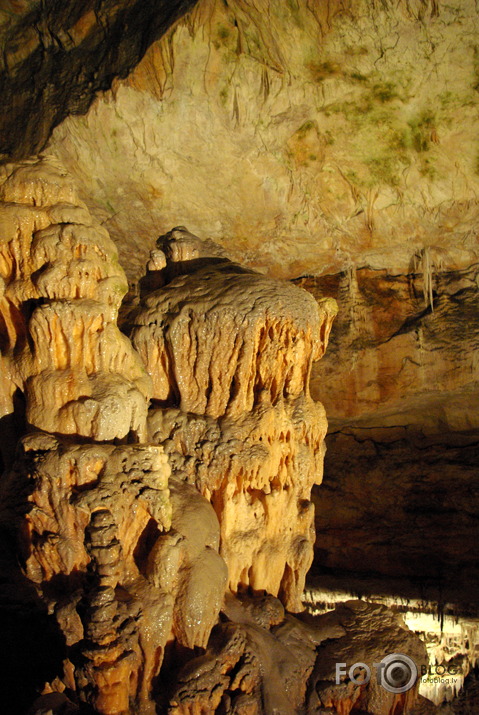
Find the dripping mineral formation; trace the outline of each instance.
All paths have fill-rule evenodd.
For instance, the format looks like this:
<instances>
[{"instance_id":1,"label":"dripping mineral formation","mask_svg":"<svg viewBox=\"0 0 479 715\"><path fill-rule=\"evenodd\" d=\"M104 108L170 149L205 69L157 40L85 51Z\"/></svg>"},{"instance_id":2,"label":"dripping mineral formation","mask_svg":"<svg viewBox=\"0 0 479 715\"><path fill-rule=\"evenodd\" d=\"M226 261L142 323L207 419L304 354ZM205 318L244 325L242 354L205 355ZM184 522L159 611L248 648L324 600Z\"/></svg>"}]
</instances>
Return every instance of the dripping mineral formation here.
<instances>
[{"instance_id":1,"label":"dripping mineral formation","mask_svg":"<svg viewBox=\"0 0 479 715\"><path fill-rule=\"evenodd\" d=\"M327 614L309 618L302 611L301 596L314 545L314 511L310 498L312 485L321 481L326 419L323 407L308 394L311 366L325 351L337 304L331 299L316 301L310 294L290 284L265 277L231 261L219 247L178 227L160 239L150 258L139 303L129 314L124 335L117 326L118 309L127 287L114 245L80 200L68 175L54 159L43 157L4 167L0 186L2 230L0 246L1 410L8 437L2 440L1 520L5 581L1 594L14 620L44 624L37 649L32 648L32 682L15 691L19 712L30 705L36 688L39 697L30 712L95 712L101 715L214 713L335 712L344 715L359 707L375 715L406 713L416 698L416 689L399 695L363 682L334 682L337 658L372 663L382 659L385 648L409 654L419 666L426 662L425 647L398 616L384 607L352 601ZM10 656L15 668L25 655L12 649Z\"/></svg>"},{"instance_id":2,"label":"dripping mineral formation","mask_svg":"<svg viewBox=\"0 0 479 715\"><path fill-rule=\"evenodd\" d=\"M166 267L160 271L163 287L147 295L134 319L132 341L153 380L153 405L148 420L150 441L164 446L176 474L193 485L213 504L221 529L221 553L227 563L231 590L246 586L280 596L287 609L299 612L305 577L313 559L313 509L310 499L312 485L321 481L327 422L322 404L313 402L309 394L309 379L312 363L323 355L337 306L330 298L317 303L310 295L287 283L271 280L222 257L214 245L203 243L183 229L176 229L159 241L166 256Z\"/></svg>"}]
</instances>

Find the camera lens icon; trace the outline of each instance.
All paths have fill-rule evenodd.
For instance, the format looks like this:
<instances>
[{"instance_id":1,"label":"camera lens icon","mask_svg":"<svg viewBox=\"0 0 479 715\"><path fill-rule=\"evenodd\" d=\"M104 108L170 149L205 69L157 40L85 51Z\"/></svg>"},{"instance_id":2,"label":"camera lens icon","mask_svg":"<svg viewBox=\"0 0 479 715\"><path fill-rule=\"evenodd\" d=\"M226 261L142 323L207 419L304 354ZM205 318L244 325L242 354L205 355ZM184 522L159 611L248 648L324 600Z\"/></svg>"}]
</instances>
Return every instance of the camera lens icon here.
<instances>
[{"instance_id":1,"label":"camera lens icon","mask_svg":"<svg viewBox=\"0 0 479 715\"><path fill-rule=\"evenodd\" d=\"M376 664L379 684L389 692L397 694L406 692L416 683L418 676L418 671L415 662L409 657L403 654L397 653L387 655L382 659L380 663Z\"/></svg>"}]
</instances>

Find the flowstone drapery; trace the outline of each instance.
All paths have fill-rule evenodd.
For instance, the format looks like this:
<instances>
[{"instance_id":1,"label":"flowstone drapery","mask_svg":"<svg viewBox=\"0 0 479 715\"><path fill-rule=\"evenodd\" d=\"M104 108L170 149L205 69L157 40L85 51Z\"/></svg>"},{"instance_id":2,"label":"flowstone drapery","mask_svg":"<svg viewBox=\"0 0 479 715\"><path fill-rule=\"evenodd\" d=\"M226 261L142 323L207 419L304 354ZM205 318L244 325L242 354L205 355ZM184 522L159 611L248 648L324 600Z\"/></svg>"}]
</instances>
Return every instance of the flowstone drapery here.
<instances>
[{"instance_id":1,"label":"flowstone drapery","mask_svg":"<svg viewBox=\"0 0 479 715\"><path fill-rule=\"evenodd\" d=\"M0 326L2 334L2 372L5 376L0 402L2 416L13 413L13 396L17 389L25 396L26 421L36 428L55 433L76 435L101 441L126 437L131 430L144 440L147 405L151 390L150 381L129 342L116 326L118 309L127 290L126 278L117 260L117 251L106 230L94 222L86 207L79 199L71 182L57 163L47 158L1 168L0 221L2 233L0 241Z\"/></svg>"},{"instance_id":2,"label":"flowstone drapery","mask_svg":"<svg viewBox=\"0 0 479 715\"><path fill-rule=\"evenodd\" d=\"M221 526L221 553L228 566L230 587L233 591L246 586L278 595L289 610L300 611L305 577L313 559L313 509L310 499L312 485L321 482L327 422L322 404L313 402L309 394L309 380L312 363L323 355L337 307L329 298L318 303L307 293L284 282L270 279L229 261L213 242L203 242L181 227L158 240L158 248L164 252L166 266L156 273L160 288L147 294L133 321L132 340L153 381L153 405L148 419L150 441L164 445L175 472L192 484L213 504Z\"/></svg>"},{"instance_id":3,"label":"flowstone drapery","mask_svg":"<svg viewBox=\"0 0 479 715\"><path fill-rule=\"evenodd\" d=\"M0 308L2 387L0 402L9 437L2 439L2 457L7 466L11 460L10 442L20 437L16 461L1 481L3 528L15 531L24 572L53 616L65 643L64 668L60 682L100 713L155 712L153 686L161 668L167 643L174 641L186 648L205 647L221 605L226 583L226 567L219 553L219 527L213 508L195 489L173 478L163 447L147 443L146 419L152 382L127 337L117 328L116 319L127 285L115 248L104 229L95 223L60 166L45 157L4 169L0 210L3 232L0 247L2 290ZM197 519L185 522L185 506ZM20 415L14 407L24 405Z\"/></svg>"}]
</instances>

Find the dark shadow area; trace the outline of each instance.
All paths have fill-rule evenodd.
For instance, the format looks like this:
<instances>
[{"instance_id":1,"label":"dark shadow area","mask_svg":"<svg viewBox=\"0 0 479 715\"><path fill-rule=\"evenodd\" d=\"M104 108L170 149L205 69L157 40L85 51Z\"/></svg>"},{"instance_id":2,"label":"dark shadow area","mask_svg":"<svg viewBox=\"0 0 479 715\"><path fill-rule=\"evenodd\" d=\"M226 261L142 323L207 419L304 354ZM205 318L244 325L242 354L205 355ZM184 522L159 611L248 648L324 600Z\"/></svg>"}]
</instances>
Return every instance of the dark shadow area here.
<instances>
[{"instance_id":1,"label":"dark shadow area","mask_svg":"<svg viewBox=\"0 0 479 715\"><path fill-rule=\"evenodd\" d=\"M31 584L22 573L13 552L12 544L7 545L5 535L0 532L0 631L1 637L0 660L0 691L2 695L2 711L11 715L23 715L38 696L45 683L53 680L63 672L63 660L66 654L65 640L53 616L49 616L44 605L40 600Z\"/></svg>"},{"instance_id":2,"label":"dark shadow area","mask_svg":"<svg viewBox=\"0 0 479 715\"><path fill-rule=\"evenodd\" d=\"M97 92L108 90L116 77L125 78L141 59L151 44L165 33L174 22L196 4L196 0L137 0L133 2L110 0L90 0L80 3L73 1L46 0L35 4L34 10L12 23L3 40L4 69L0 73L0 90L3 102L0 125L0 160L18 160L42 150L54 128L70 114L81 114L87 111Z\"/></svg>"},{"instance_id":3,"label":"dark shadow area","mask_svg":"<svg viewBox=\"0 0 479 715\"><path fill-rule=\"evenodd\" d=\"M313 496L316 509L316 547L314 563L307 582L325 591L344 590L357 596L378 595L435 602L439 611L448 610L458 615L477 616L479 586L479 434L465 433L427 439L422 435L383 443L367 437L368 430L356 430L353 434L337 433L329 436L323 485L315 488Z\"/></svg>"},{"instance_id":4,"label":"dark shadow area","mask_svg":"<svg viewBox=\"0 0 479 715\"><path fill-rule=\"evenodd\" d=\"M51 682L63 673L63 661L66 656L66 646L65 639L53 615L49 615L45 604L40 598L33 584L25 575L22 569L22 561L25 555L26 541L21 539L25 531L25 516L31 508L28 498L34 483L29 474L27 457L23 464L3 473L0 478L0 631L1 637L0 660L0 691L2 695L2 709L7 702L9 706L1 711L13 715L23 715L40 693L46 682ZM72 584L64 584L66 597Z\"/></svg>"},{"instance_id":5,"label":"dark shadow area","mask_svg":"<svg viewBox=\"0 0 479 715\"><path fill-rule=\"evenodd\" d=\"M167 643L165 649L164 657L160 672L153 684L153 697L157 705L157 715L162 715L168 711L168 704L171 696L178 682L178 677L183 669L188 669L188 664L195 659L204 655L205 650L198 647L192 649L183 646L175 640ZM217 627L213 627L212 635L214 632ZM208 645L210 648L210 641Z\"/></svg>"},{"instance_id":6,"label":"dark shadow area","mask_svg":"<svg viewBox=\"0 0 479 715\"><path fill-rule=\"evenodd\" d=\"M24 435L26 431L25 411L26 407L25 397L18 388L13 395L13 412L0 418L0 475L12 466L15 455L16 446L20 437Z\"/></svg>"}]
</instances>

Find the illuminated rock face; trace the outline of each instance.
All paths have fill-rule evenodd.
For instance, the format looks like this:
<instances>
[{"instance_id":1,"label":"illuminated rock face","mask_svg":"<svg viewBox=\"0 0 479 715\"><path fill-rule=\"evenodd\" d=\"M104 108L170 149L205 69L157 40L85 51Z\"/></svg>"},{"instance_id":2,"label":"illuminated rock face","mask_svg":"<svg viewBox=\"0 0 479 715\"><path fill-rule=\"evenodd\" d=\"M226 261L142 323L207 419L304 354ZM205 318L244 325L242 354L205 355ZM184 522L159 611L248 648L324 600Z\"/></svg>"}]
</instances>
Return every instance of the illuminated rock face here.
<instances>
[{"instance_id":1,"label":"illuminated rock face","mask_svg":"<svg viewBox=\"0 0 479 715\"><path fill-rule=\"evenodd\" d=\"M207 647L204 661L186 669L169 707L198 710L302 706L315 655L308 644L292 666L272 628L288 625L303 646L310 637L282 613L283 604L296 611L312 552L311 484L322 480L323 402L333 424L331 481L317 501L318 563L345 570L360 561L362 569L414 575L414 564L439 575L446 570L458 589L478 579L470 528L475 528L477 509L454 495L456 466L436 477L439 451L432 442L428 472L421 433L477 431L477 10L472 0L349 3L200 0L161 42L154 42L175 18L196 4L188 0L86 3L5 0L0 10L1 159L22 158L44 146L52 127L70 112L85 113L98 90L106 90L83 117L72 116L56 128L49 149L79 182L83 202L62 166L47 157L0 168L0 419L2 466L12 464L12 449L28 428L15 471L2 483L10 498L29 510L21 536L26 572L54 616L71 649L67 684L101 713L128 710L130 699L145 713L154 708L151 689L168 649ZM116 326L126 275L137 281L158 233L183 220L195 231L213 238L251 270L297 279L315 298L336 297L341 306L327 360L315 363L327 342L333 304L323 301L318 309L291 286L277 284L225 260L224 252L182 231L152 254L133 334L138 353ZM242 629L245 616L232 602L222 608L230 622L213 632L226 583L234 591L248 586L280 596L258 606L267 635ZM327 686L320 699L343 714L364 703L351 684L331 695ZM445 544L442 561L411 538L417 521ZM464 470L465 446L447 450L456 463L464 494L469 495L476 460ZM286 674L282 687L264 649L275 649ZM413 426L420 445L388 446ZM387 711L407 708L407 702L366 704ZM381 520L389 532L384 540L375 527ZM364 422L344 428L344 418Z\"/></svg>"},{"instance_id":2,"label":"illuminated rock face","mask_svg":"<svg viewBox=\"0 0 479 715\"><path fill-rule=\"evenodd\" d=\"M150 570L145 564L148 553L148 536L170 529L173 511L168 488L169 468L161 447L122 446L85 444L73 446L56 441L53 437L39 433L25 438L22 445L24 455L7 479L4 489L25 483L27 517L22 526L22 547L26 573L55 617L66 642L68 657L72 664L69 686L77 690L80 700L86 701L100 713L128 713L130 697L149 712L151 681L158 673L167 639L170 635L175 601L173 589L166 590L159 584L154 585Z\"/></svg>"},{"instance_id":3,"label":"illuminated rock face","mask_svg":"<svg viewBox=\"0 0 479 715\"><path fill-rule=\"evenodd\" d=\"M117 260L117 250L104 229L93 220L85 206L79 199L72 183L58 163L50 159L40 159L2 168L0 218L2 229L0 244L1 295L0 300L0 324L2 328L2 366L10 381L3 381L0 403L3 417L13 412L13 395L16 389L25 394L26 421L33 426L53 433L77 435L101 441L127 437L131 433L145 438L147 404L151 389L150 381L127 339L121 334L116 324L118 309L127 288L125 276Z\"/></svg>"},{"instance_id":4,"label":"illuminated rock face","mask_svg":"<svg viewBox=\"0 0 479 715\"><path fill-rule=\"evenodd\" d=\"M65 639L69 665L62 677L64 682L99 713L110 714L128 713L133 702L145 713L155 712L152 696L152 683L159 674L167 642L174 640L188 648L205 647L221 606L227 578L226 566L218 553L219 531L217 519L211 506L194 488L170 478L170 468L162 447L153 445L69 444L44 433L34 433L24 438L15 467L4 479L2 487L3 504L13 504L20 528L20 550L25 564L24 571L55 618Z\"/></svg>"},{"instance_id":5,"label":"illuminated rock face","mask_svg":"<svg viewBox=\"0 0 479 715\"><path fill-rule=\"evenodd\" d=\"M54 131L49 148L75 176L91 211L107 227L118 246L129 279L138 280L157 235L179 222L221 244L238 262L272 276L295 280L318 296L336 297L340 308L326 359L313 366L311 395L323 403L330 420L373 414L382 409L403 411L405 399L413 400L414 419L422 425L431 417L419 398L437 391L443 393L443 410L451 414L449 393L478 381L477 338L478 191L477 143L479 94L477 49L470 36L479 32L477 8L472 0L377 3L367 0L353 2L244 0L202 0L151 48L127 79L117 79L113 89L99 96L84 117L70 117ZM474 417L464 412L460 395L454 421Z\"/></svg>"},{"instance_id":6,"label":"illuminated rock face","mask_svg":"<svg viewBox=\"0 0 479 715\"><path fill-rule=\"evenodd\" d=\"M310 368L324 353L337 307L333 299L318 301L300 288L261 275L230 261L220 248L179 228L162 237L150 259L140 304L129 315L131 342L115 325L126 282L107 234L91 218L60 165L45 157L4 169L0 211L5 223L1 246L1 341L3 418L16 418L17 457L0 482L0 528L16 539L15 564L20 556L22 575L10 564L12 575L44 608L62 643L55 646L59 665L39 687L44 690L35 712L64 705L76 712L85 705L100 715L215 712L290 713L332 704L343 715L361 701L379 715L405 712L416 691L399 700L360 686L336 684L318 666L318 650L326 640L348 648L352 658L357 637L371 626L362 604L348 609L360 616L329 616L304 622L285 611L302 611L301 596L314 545L314 510L310 499L312 485L321 481L327 423L323 407L309 396ZM423 653L418 640L385 612L384 634L422 663ZM322 685L310 692L309 681L318 670Z\"/></svg>"},{"instance_id":7,"label":"illuminated rock face","mask_svg":"<svg viewBox=\"0 0 479 715\"><path fill-rule=\"evenodd\" d=\"M120 332L115 320L127 284L108 233L93 221L61 166L43 157L3 169L0 211L3 230L0 246L2 289L0 312L2 379L2 418L17 418L16 430L1 436L5 462L11 458L10 441L23 434L13 468L6 472L1 485L2 525L16 531L25 574L52 615L65 643L63 682L101 714L116 715L130 712L131 702L143 713L156 711L151 688L159 673L168 641L186 648L205 647L219 611L227 581L227 567L218 552L220 536L218 521L211 504L187 483L170 478L171 470L162 446L147 444L146 418L152 383L127 337ZM16 408L23 399L24 417Z\"/></svg>"},{"instance_id":8,"label":"illuminated rock face","mask_svg":"<svg viewBox=\"0 0 479 715\"><path fill-rule=\"evenodd\" d=\"M153 400L164 407L149 410L149 435L152 442L164 444L176 474L191 483L212 502L221 525L221 552L228 566L230 589L249 586L278 595L289 610L300 610L305 577L312 561L313 508L310 499L311 485L321 483L327 421L322 404L313 402L308 392L312 363L323 355L336 309L334 301L328 299L317 304L306 292L252 272L222 257L219 248L203 242L184 229L176 229L157 242L167 257L158 279L164 286L148 294L133 321L132 341L144 362L153 381Z\"/></svg>"},{"instance_id":9,"label":"illuminated rock face","mask_svg":"<svg viewBox=\"0 0 479 715\"><path fill-rule=\"evenodd\" d=\"M313 373L311 384L312 396L320 395L331 423L358 421L376 426L408 425L429 434L472 430L479 427L477 411L478 365L476 356L479 348L479 265L476 261L469 268L441 270L440 255L431 251L429 273L421 262L411 265L409 270L401 273L363 268L331 276L309 277L298 280L296 284L310 291L315 297L332 296L337 300L340 310L332 331L327 354Z\"/></svg>"},{"instance_id":10,"label":"illuminated rock face","mask_svg":"<svg viewBox=\"0 0 479 715\"><path fill-rule=\"evenodd\" d=\"M230 621L217 626L213 631L207 654L192 661L179 673L178 682L171 699L169 712L175 715L193 715L198 712L250 713L254 715L278 712L290 715L300 712L347 714L360 711L372 715L393 715L409 712L417 697L416 686L403 693L390 692L377 681L375 665L383 660L386 648L389 653L408 653L419 671L427 663L426 648L409 630L400 616L381 605L349 600L329 613L302 620L288 614L284 618L271 596L269 604L243 596L239 601L227 601L224 610ZM357 662L357 681L348 678L347 671ZM366 684L364 664L371 670L372 678ZM337 672L336 664L342 665L342 672Z\"/></svg>"},{"instance_id":11,"label":"illuminated rock face","mask_svg":"<svg viewBox=\"0 0 479 715\"><path fill-rule=\"evenodd\" d=\"M236 260L284 278L338 273L354 266L388 270L395 275L406 273L416 254L443 254L443 268L469 266L478 260L476 229L478 217L477 106L479 101L477 51L470 37L479 30L478 14L473 0L376 3L366 0L352 2L248 0L199 0L195 8L154 44L130 75L99 96L85 117L70 117L54 131L50 147L79 179L86 196L119 243L129 275L139 274L158 233L180 222L231 249Z\"/></svg>"}]
</instances>

